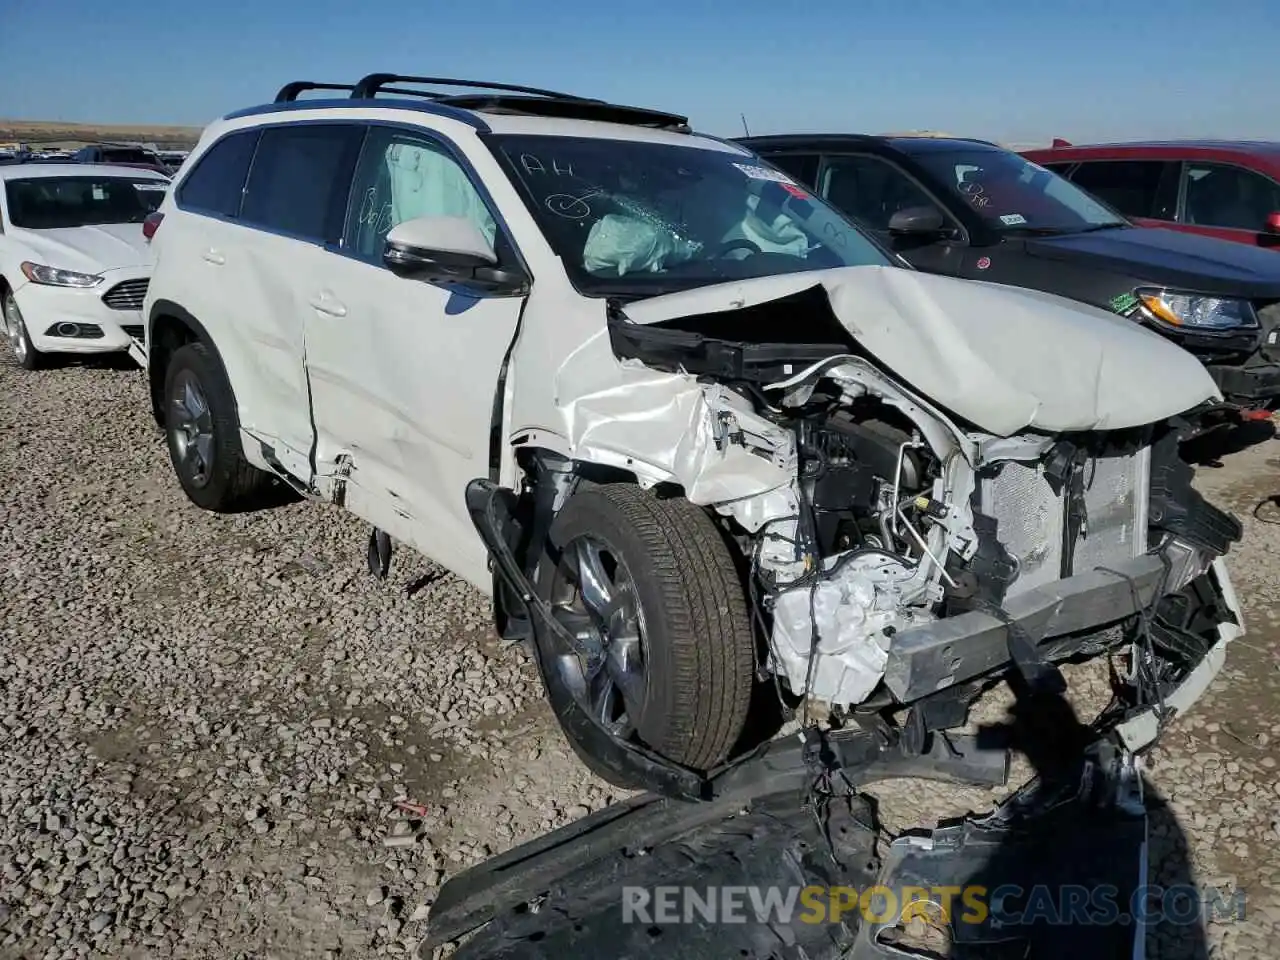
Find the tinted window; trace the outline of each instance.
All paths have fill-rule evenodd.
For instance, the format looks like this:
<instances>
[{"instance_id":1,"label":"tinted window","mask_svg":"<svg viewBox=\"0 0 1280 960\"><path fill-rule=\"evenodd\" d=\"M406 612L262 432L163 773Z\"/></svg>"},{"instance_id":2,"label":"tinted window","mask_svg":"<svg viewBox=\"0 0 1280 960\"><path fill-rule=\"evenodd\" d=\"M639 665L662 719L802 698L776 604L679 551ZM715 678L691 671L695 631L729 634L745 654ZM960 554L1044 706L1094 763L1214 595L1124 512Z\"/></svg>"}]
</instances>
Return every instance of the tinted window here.
<instances>
[{"instance_id":1,"label":"tinted window","mask_svg":"<svg viewBox=\"0 0 1280 960\"><path fill-rule=\"evenodd\" d=\"M215 144L197 160L195 167L179 186L176 196L179 207L232 217L238 214L246 178L260 131L248 130L228 135Z\"/></svg>"},{"instance_id":2,"label":"tinted window","mask_svg":"<svg viewBox=\"0 0 1280 960\"><path fill-rule=\"evenodd\" d=\"M833 205L852 216L871 229L887 231L890 218L901 209L923 206L937 207L936 203L902 171L886 161L871 156L829 157L823 174L822 195Z\"/></svg>"},{"instance_id":3,"label":"tinted window","mask_svg":"<svg viewBox=\"0 0 1280 960\"><path fill-rule=\"evenodd\" d=\"M155 164L159 163L157 155L146 150L135 148L105 148L101 151L102 161L106 163L136 163Z\"/></svg>"},{"instance_id":4,"label":"tinted window","mask_svg":"<svg viewBox=\"0 0 1280 960\"><path fill-rule=\"evenodd\" d=\"M810 186L814 186L817 180L819 161L819 156L815 154L780 154L766 157L769 162L788 173L797 180Z\"/></svg>"},{"instance_id":5,"label":"tinted window","mask_svg":"<svg viewBox=\"0 0 1280 960\"><path fill-rule=\"evenodd\" d=\"M431 139L385 127L374 127L368 133L354 179L344 239L348 249L371 261L380 262L387 233L398 224L412 218L428 216L460 217L471 221L493 245L496 235L496 222L463 168L446 150Z\"/></svg>"},{"instance_id":6,"label":"tinted window","mask_svg":"<svg viewBox=\"0 0 1280 960\"><path fill-rule=\"evenodd\" d=\"M139 223L160 204L167 186L165 181L138 178L88 176L84 177L43 177L8 181L4 187L11 225L27 229L58 229L100 224Z\"/></svg>"},{"instance_id":7,"label":"tinted window","mask_svg":"<svg viewBox=\"0 0 1280 960\"><path fill-rule=\"evenodd\" d=\"M844 217L782 173L760 165L754 157L726 149L575 137L502 135L489 140L503 156L542 231L581 291L601 295L657 294L742 279L845 266L888 263L886 254Z\"/></svg>"},{"instance_id":8,"label":"tinted window","mask_svg":"<svg viewBox=\"0 0 1280 960\"><path fill-rule=\"evenodd\" d=\"M1185 169L1185 192L1183 219L1187 223L1214 227L1261 231L1269 214L1280 210L1280 186L1260 174L1230 165L1206 163L1187 163Z\"/></svg>"},{"instance_id":9,"label":"tinted window","mask_svg":"<svg viewBox=\"0 0 1280 960\"><path fill-rule=\"evenodd\" d=\"M301 238L319 242L336 241L341 235L343 213L364 128L354 124L301 124L267 129L263 132L251 169L240 214L241 221Z\"/></svg>"},{"instance_id":10,"label":"tinted window","mask_svg":"<svg viewBox=\"0 0 1280 960\"><path fill-rule=\"evenodd\" d=\"M1072 177L1072 182L1099 198L1127 216L1163 219L1172 219L1172 213L1160 199L1161 182L1169 164L1162 161L1084 161Z\"/></svg>"}]
</instances>

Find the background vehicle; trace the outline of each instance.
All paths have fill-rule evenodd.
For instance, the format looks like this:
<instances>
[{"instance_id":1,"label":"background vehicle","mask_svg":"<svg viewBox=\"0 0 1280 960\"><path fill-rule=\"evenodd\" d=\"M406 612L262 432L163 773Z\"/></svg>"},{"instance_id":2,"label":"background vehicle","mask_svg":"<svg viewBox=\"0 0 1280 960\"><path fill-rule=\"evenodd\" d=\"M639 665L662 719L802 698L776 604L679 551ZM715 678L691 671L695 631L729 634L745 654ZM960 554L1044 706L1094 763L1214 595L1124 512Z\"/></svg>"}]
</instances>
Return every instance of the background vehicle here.
<instances>
[{"instance_id":1,"label":"background vehicle","mask_svg":"<svg viewBox=\"0 0 1280 960\"><path fill-rule=\"evenodd\" d=\"M1280 143L1239 141L1186 141L1075 145L1057 140L1053 148L1024 151L1022 155L1060 174L1140 224L1214 237L1254 246L1280 250Z\"/></svg>"},{"instance_id":2,"label":"background vehicle","mask_svg":"<svg viewBox=\"0 0 1280 960\"><path fill-rule=\"evenodd\" d=\"M1150 486L1150 470L1185 479L1173 419L1219 399L1202 364L1151 332L1066 299L906 270L834 209L739 145L690 132L683 117L528 88L379 74L346 86L348 99L297 100L313 83L288 84L273 103L233 114L208 127L153 223L157 267L147 296L147 358L153 401L183 491L206 510L242 509L272 473L303 495L335 501L374 525L372 569L386 574L390 538L410 545L491 595L503 636L531 642L552 707L575 750L605 778L698 796L705 775L738 750L762 673L809 724L914 723L923 734L961 723L966 702L1014 661L1052 676L1051 658L1113 650L1144 606L1195 583L1201 643L1163 661L1167 698L1198 696L1198 676L1213 673L1233 601L1220 556L1238 536L1230 518L1193 500L1181 482ZM1038 637L1026 656L985 610L994 607ZM1190 516L1212 528L1183 543L1174 524ZM1052 595L1053 623L1038 619Z\"/></svg>"},{"instance_id":3,"label":"background vehicle","mask_svg":"<svg viewBox=\"0 0 1280 960\"><path fill-rule=\"evenodd\" d=\"M109 164L147 169L170 176L173 172L172 168L161 160L156 152L143 147L127 145L101 144L87 145L73 153L74 161L82 163Z\"/></svg>"},{"instance_id":4,"label":"background vehicle","mask_svg":"<svg viewBox=\"0 0 1280 960\"><path fill-rule=\"evenodd\" d=\"M143 219L157 208L168 186L168 178L143 170L105 165L39 163L0 166L0 298L4 333L19 363L28 370L38 367L47 354L127 351L143 334L141 309L150 273L150 255L143 232Z\"/></svg>"},{"instance_id":5,"label":"background vehicle","mask_svg":"<svg viewBox=\"0 0 1280 960\"><path fill-rule=\"evenodd\" d=\"M1122 215L1055 174L993 144L964 139L818 135L747 138L744 142L864 225L919 270L1049 291L1128 316L1188 349L1205 363L1227 399L1246 407L1274 405L1280 394L1280 258L1215 239L1135 228Z\"/></svg>"}]
</instances>

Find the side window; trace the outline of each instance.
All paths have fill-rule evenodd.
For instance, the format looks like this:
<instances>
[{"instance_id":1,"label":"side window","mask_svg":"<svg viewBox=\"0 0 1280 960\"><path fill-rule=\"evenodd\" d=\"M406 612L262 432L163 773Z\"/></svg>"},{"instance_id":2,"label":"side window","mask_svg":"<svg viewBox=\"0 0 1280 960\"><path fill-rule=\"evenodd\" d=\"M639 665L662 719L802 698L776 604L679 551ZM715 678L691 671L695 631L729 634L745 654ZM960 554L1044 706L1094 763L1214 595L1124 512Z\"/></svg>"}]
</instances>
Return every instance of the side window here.
<instances>
[{"instance_id":1,"label":"side window","mask_svg":"<svg viewBox=\"0 0 1280 960\"><path fill-rule=\"evenodd\" d=\"M1183 219L1186 223L1214 227L1261 231L1269 214L1280 210L1280 186L1265 176L1239 167L1223 164L1189 162L1185 166L1185 186Z\"/></svg>"},{"instance_id":2,"label":"side window","mask_svg":"<svg viewBox=\"0 0 1280 960\"><path fill-rule=\"evenodd\" d=\"M780 154L765 157L769 162L788 174L799 182L810 187L815 187L817 179L820 157L816 154Z\"/></svg>"},{"instance_id":3,"label":"side window","mask_svg":"<svg viewBox=\"0 0 1280 960\"><path fill-rule=\"evenodd\" d=\"M250 171L240 215L242 222L313 242L335 242L340 238L351 178L365 130L359 124L297 124L264 129Z\"/></svg>"},{"instance_id":4,"label":"side window","mask_svg":"<svg viewBox=\"0 0 1280 960\"><path fill-rule=\"evenodd\" d=\"M429 138L411 132L388 127L372 127L369 132L355 173L343 243L349 251L370 262L380 263L386 236L393 227L409 219L427 216L461 217L473 222L493 245L497 236L496 221L465 170L444 148Z\"/></svg>"},{"instance_id":5,"label":"side window","mask_svg":"<svg viewBox=\"0 0 1280 960\"><path fill-rule=\"evenodd\" d=\"M1071 178L1073 183L1105 202L1126 216L1169 220L1173 219L1174 209L1167 192L1160 189L1172 164L1165 161L1118 160L1114 161L1084 161Z\"/></svg>"},{"instance_id":6,"label":"side window","mask_svg":"<svg viewBox=\"0 0 1280 960\"><path fill-rule=\"evenodd\" d=\"M193 169L181 182L174 197L179 208L231 217L238 215L245 183L260 131L253 129L230 134L217 142L198 159Z\"/></svg>"},{"instance_id":7,"label":"side window","mask_svg":"<svg viewBox=\"0 0 1280 960\"><path fill-rule=\"evenodd\" d=\"M1050 163L1039 163L1038 165L1043 167L1058 175L1068 179L1075 179L1071 177L1068 177L1068 173L1075 163L1069 161L1065 162L1060 162Z\"/></svg>"},{"instance_id":8,"label":"side window","mask_svg":"<svg viewBox=\"0 0 1280 960\"><path fill-rule=\"evenodd\" d=\"M899 210L919 206L939 207L937 203L903 172L886 161L870 156L842 156L828 158L822 177L820 192L824 199L873 230L887 231L891 217Z\"/></svg>"}]
</instances>

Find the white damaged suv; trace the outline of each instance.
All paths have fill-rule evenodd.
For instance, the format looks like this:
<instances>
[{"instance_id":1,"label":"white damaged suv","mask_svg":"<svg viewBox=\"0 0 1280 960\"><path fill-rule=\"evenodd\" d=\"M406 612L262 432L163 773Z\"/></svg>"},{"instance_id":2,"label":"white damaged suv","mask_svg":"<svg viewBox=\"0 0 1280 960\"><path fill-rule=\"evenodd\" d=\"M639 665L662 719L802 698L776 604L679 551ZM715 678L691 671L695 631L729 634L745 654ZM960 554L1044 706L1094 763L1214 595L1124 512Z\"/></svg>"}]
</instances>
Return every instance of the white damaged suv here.
<instances>
[{"instance_id":1,"label":"white damaged suv","mask_svg":"<svg viewBox=\"0 0 1280 960\"><path fill-rule=\"evenodd\" d=\"M1195 357L1122 319L1049 295L919 273L904 266L821 200L738 145L690 132L683 117L526 88L375 74L353 85L290 83L273 103L227 116L206 129L163 205L145 314L152 400L183 490L206 510L242 509L272 475L306 496L337 502L374 526L370 563L385 575L390 539L409 545L493 596L499 631L532 646L556 715L579 754L608 779L689 793L688 784L751 746L748 714L782 705L807 724L869 725L912 740L960 725L979 690L1013 671L1032 683L1055 679L1058 660L1116 653L1128 667L1108 717L1127 748L1139 749L1203 691L1244 624L1222 559L1241 526L1193 492L1178 440L1220 395ZM342 99L297 99L309 89L344 90Z\"/></svg>"}]
</instances>

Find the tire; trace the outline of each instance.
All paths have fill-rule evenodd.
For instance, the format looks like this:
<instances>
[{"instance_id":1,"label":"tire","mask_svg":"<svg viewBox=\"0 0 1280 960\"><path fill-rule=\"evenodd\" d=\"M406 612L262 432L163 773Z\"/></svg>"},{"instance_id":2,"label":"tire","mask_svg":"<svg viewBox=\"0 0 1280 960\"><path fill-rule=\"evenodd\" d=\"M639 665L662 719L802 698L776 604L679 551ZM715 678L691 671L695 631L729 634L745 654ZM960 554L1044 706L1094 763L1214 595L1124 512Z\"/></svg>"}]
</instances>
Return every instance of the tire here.
<instances>
[{"instance_id":1,"label":"tire","mask_svg":"<svg viewBox=\"0 0 1280 960\"><path fill-rule=\"evenodd\" d=\"M204 509L215 512L232 512L249 507L271 482L271 476L248 463L243 454L233 394L221 367L204 343L194 342L180 347L171 356L165 374L164 398L165 432L172 466L185 493L192 502Z\"/></svg>"},{"instance_id":2,"label":"tire","mask_svg":"<svg viewBox=\"0 0 1280 960\"><path fill-rule=\"evenodd\" d=\"M686 767L704 772L726 760L744 729L755 680L755 643L744 590L729 549L709 515L684 499L662 499L631 484L619 483L580 488L561 509L549 531L550 548L538 566L538 592L556 608L556 586L575 544L594 543L614 557L614 577L629 576L637 601L645 677L643 705L629 735L655 752ZM569 741L593 770L618 784L618 769L595 763L575 740L573 729L561 722ZM552 702L553 711L563 720L565 704Z\"/></svg>"},{"instance_id":3,"label":"tire","mask_svg":"<svg viewBox=\"0 0 1280 960\"><path fill-rule=\"evenodd\" d=\"M3 296L3 301L0 305L2 311L3 329L15 359L22 368L29 371L37 370L45 366L46 356L34 347L26 327L25 322L12 291L5 289Z\"/></svg>"}]
</instances>

